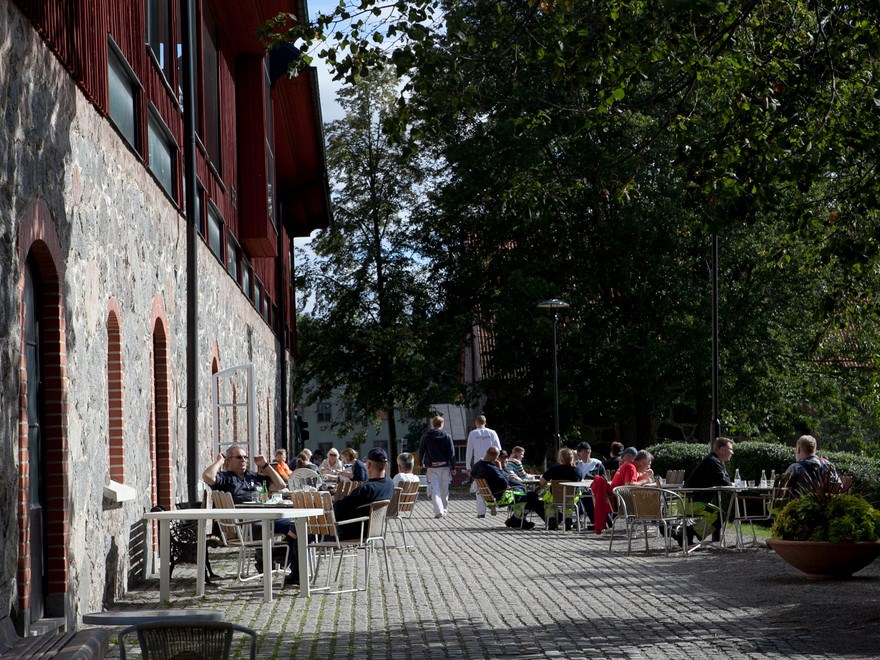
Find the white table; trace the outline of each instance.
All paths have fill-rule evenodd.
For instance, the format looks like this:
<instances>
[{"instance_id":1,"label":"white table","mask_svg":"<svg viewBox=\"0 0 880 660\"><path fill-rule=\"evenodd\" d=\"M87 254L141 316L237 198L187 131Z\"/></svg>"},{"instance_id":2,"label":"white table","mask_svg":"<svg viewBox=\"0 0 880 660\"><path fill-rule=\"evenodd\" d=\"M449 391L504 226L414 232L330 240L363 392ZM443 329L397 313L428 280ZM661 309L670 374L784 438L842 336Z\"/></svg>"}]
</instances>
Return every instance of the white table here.
<instances>
[{"instance_id":1,"label":"white table","mask_svg":"<svg viewBox=\"0 0 880 660\"><path fill-rule=\"evenodd\" d=\"M205 594L206 536L206 525L208 520L223 518L262 521L263 567L272 567L272 551L273 521L279 519L289 519L294 521L297 537L300 584L300 598L310 597L310 584L308 568L307 541L307 517L324 514L320 509L277 508L194 509L180 509L172 511L145 512L145 519L159 521L160 542L159 547L161 561L160 578L160 600L165 601L170 600L170 526L171 520L193 520L198 521L197 546L196 595L200 597ZM272 602L272 586L273 576L271 570L263 570L264 602Z\"/></svg>"},{"instance_id":2,"label":"white table","mask_svg":"<svg viewBox=\"0 0 880 660\"><path fill-rule=\"evenodd\" d=\"M175 609L157 610L114 610L90 613L83 616L83 623L90 625L113 626L124 626L159 621L221 621L224 615L222 611L198 609Z\"/></svg>"}]
</instances>

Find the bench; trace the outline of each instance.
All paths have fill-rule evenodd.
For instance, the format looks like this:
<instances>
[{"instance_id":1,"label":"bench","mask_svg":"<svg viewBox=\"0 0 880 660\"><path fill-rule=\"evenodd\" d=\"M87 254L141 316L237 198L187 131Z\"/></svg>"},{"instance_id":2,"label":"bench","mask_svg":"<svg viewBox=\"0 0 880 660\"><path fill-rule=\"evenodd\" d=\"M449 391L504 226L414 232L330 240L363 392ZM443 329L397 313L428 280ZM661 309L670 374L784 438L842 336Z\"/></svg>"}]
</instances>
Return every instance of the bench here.
<instances>
[{"instance_id":1,"label":"bench","mask_svg":"<svg viewBox=\"0 0 880 660\"><path fill-rule=\"evenodd\" d=\"M109 634L106 630L92 629L75 632L41 635L34 637L20 638L16 632L10 616L6 615L0 618L0 658L53 658L57 660L87 660L95 658L104 658L109 649Z\"/></svg>"}]
</instances>

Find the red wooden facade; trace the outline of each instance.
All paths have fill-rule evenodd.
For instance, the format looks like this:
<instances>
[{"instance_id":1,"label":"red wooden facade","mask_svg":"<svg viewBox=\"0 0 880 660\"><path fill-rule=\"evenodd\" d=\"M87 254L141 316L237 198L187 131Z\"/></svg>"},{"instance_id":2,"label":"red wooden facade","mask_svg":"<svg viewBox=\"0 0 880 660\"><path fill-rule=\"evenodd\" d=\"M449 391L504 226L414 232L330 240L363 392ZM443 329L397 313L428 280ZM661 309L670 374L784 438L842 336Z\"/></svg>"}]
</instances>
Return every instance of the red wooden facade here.
<instances>
[{"instance_id":1,"label":"red wooden facade","mask_svg":"<svg viewBox=\"0 0 880 660\"><path fill-rule=\"evenodd\" d=\"M202 236L207 236L207 208L214 207L222 218L225 230L220 258L225 267L229 265L228 239L242 247L236 259L239 270L252 267L251 288L242 293L253 301L257 280L269 303L264 317L278 332L282 320L276 317L279 304L283 299L287 327L295 329L291 256L293 236L307 236L313 229L328 226L330 216L321 119L315 71L309 69L293 80L282 77L272 84L269 96L263 65L264 51L255 31L266 20L284 11L303 16L305 8L301 0L193 0L196 6L195 43L197 77L197 175L202 188L201 207ZM82 90L104 116L110 117L108 66L112 41L139 85L135 105L137 143L131 148L149 168L147 119L152 111L161 119L177 146L173 159L174 178L169 201L184 213L183 120L179 96L182 86L177 60L181 39L180 0L77 0L15 0ZM216 45L216 79L219 152L212 159L208 130L211 126L210 103L206 103L206 68L212 60L206 57L207 38ZM148 41L148 13L158 7L167 12L170 66L162 67ZM267 151L274 157L274 172L267 171ZM271 200L266 190L274 177Z\"/></svg>"}]
</instances>

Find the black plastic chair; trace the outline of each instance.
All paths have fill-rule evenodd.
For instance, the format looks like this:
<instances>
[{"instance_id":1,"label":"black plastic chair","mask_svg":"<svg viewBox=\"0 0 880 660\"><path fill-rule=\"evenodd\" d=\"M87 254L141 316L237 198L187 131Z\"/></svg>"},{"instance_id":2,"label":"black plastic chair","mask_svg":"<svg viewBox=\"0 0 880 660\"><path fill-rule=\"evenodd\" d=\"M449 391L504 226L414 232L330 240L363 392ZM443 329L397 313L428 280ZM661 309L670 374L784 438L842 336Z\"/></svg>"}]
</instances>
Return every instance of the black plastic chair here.
<instances>
[{"instance_id":1,"label":"black plastic chair","mask_svg":"<svg viewBox=\"0 0 880 660\"><path fill-rule=\"evenodd\" d=\"M143 660L219 660L229 658L235 632L249 637L250 653L240 657L256 658L256 632L249 628L228 622L194 621L181 620L143 623L126 628L119 633L120 660L127 659L125 642L128 635L137 634Z\"/></svg>"}]
</instances>

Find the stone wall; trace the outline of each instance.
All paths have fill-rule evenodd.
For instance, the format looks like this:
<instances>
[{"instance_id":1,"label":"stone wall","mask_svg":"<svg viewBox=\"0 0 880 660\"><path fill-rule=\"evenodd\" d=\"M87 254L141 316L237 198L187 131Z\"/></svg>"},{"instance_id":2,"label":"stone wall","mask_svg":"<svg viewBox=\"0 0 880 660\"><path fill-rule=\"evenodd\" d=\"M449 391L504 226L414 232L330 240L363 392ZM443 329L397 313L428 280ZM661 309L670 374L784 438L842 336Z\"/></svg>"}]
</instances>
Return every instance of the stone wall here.
<instances>
[{"instance_id":1,"label":"stone wall","mask_svg":"<svg viewBox=\"0 0 880 660\"><path fill-rule=\"evenodd\" d=\"M0 178L0 357L0 586L0 610L14 606L19 533L16 506L21 346L19 224L25 211L39 201L46 202L61 245L67 354L67 436L69 456L69 589L65 615L69 618L103 607L131 582L130 539L143 533L142 515L152 507L150 445L154 431L153 334L156 320L166 325L168 351L173 488L177 500L187 499L186 415L198 414L199 473L209 463L212 429L210 386L212 348L216 346L221 368L252 361L256 367L260 425L264 441L279 439L278 346L273 334L203 242L199 240L198 410L189 411L186 400L186 229L185 220L136 155L77 88L16 8L0 0L0 51ZM108 473L107 318L111 298L118 305L121 336L124 403L125 482L137 491L137 500L110 506L102 497ZM146 526L146 567L150 567L151 527Z\"/></svg>"}]
</instances>

